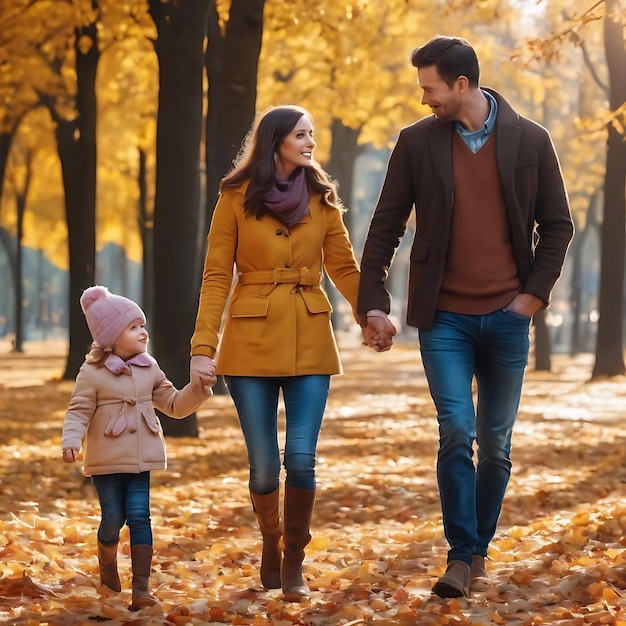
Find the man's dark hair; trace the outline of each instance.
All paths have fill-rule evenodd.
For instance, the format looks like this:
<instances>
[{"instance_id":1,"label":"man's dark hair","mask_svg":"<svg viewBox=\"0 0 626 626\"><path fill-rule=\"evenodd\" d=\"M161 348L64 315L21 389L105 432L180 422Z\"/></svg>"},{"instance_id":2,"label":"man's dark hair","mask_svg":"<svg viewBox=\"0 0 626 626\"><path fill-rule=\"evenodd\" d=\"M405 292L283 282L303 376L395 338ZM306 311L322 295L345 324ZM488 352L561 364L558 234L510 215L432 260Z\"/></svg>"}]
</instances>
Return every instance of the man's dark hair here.
<instances>
[{"instance_id":1,"label":"man's dark hair","mask_svg":"<svg viewBox=\"0 0 626 626\"><path fill-rule=\"evenodd\" d=\"M422 46L414 49L410 55L412 65L417 68L435 66L438 73L451 89L458 76L466 76L471 87L478 87L479 83L480 69L478 59L475 51L469 42L463 38L437 35Z\"/></svg>"}]
</instances>

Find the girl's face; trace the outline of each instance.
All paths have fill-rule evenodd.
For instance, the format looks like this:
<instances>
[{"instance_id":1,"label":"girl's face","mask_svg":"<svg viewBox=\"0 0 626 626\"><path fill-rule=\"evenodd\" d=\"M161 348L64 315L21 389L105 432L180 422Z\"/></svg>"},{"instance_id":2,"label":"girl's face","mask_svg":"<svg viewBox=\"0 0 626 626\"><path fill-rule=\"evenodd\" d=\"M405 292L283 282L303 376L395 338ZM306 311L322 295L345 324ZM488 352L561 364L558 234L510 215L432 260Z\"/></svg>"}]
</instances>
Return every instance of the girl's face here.
<instances>
[{"instance_id":1,"label":"girl's face","mask_svg":"<svg viewBox=\"0 0 626 626\"><path fill-rule=\"evenodd\" d=\"M149 339L149 335L141 319L139 318L130 323L118 338L113 347L113 353L125 360L130 358L138 354L146 352Z\"/></svg>"},{"instance_id":2,"label":"girl's face","mask_svg":"<svg viewBox=\"0 0 626 626\"><path fill-rule=\"evenodd\" d=\"M276 173L277 177L284 180L288 179L297 167L310 165L312 162L312 152L316 144L313 138L313 126L310 119L306 115L302 115L291 132L285 136L278 148L277 155Z\"/></svg>"}]
</instances>

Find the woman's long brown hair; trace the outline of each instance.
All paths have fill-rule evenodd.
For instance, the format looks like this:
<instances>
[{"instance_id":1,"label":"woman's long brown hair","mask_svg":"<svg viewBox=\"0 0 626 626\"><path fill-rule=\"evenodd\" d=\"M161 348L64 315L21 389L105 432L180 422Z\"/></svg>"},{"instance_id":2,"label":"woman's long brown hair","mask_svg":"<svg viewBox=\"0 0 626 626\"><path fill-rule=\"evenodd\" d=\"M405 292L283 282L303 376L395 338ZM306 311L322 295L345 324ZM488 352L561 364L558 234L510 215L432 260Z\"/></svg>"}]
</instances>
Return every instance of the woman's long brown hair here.
<instances>
[{"instance_id":1,"label":"woman's long brown hair","mask_svg":"<svg viewBox=\"0 0 626 626\"><path fill-rule=\"evenodd\" d=\"M303 115L311 119L310 115L305 109L292 105L272 107L258 117L243 143L242 148L234 162L233 168L220 182L220 192L237 188L246 180L250 180L244 199L245 211L247 215L254 215L257 219L266 213L265 199L275 182L275 154L284 139L294 128ZM344 207L337 193L336 184L315 160L304 168L309 188L322 195L322 203L330 207L343 211Z\"/></svg>"}]
</instances>

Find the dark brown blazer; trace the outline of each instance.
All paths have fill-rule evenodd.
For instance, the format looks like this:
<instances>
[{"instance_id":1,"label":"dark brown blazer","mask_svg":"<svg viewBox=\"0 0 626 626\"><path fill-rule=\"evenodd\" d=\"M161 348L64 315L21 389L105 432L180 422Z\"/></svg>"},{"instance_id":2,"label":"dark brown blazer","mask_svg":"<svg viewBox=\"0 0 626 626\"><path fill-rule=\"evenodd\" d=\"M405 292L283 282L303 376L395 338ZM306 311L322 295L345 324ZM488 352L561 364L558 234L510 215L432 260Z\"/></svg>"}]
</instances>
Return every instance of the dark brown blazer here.
<instances>
[{"instance_id":1,"label":"dark brown blazer","mask_svg":"<svg viewBox=\"0 0 626 626\"><path fill-rule=\"evenodd\" d=\"M432 325L445 265L454 202L452 153L453 123L441 123L432 115L402 129L391 155L384 184L371 221L362 256L358 308L361 317L372 308L390 312L391 298L385 286L387 274L413 208L416 212L416 230L411 250L406 322L412 326L428 330ZM566 252L573 235L573 223L559 163L549 134L545 128L519 115L501 95L490 89L485 89L495 97L498 104L496 127L496 158L511 228L513 249L524 292L535 295L548 306L551 292L561 272Z\"/></svg>"}]
</instances>

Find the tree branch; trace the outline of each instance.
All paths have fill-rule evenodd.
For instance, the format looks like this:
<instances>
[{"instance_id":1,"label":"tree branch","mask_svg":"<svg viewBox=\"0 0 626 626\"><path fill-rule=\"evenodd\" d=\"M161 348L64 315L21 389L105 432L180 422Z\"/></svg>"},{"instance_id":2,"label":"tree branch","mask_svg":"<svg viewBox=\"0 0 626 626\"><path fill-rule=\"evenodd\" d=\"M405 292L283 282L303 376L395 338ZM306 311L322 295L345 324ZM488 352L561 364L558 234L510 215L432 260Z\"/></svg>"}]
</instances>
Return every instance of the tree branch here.
<instances>
[{"instance_id":1,"label":"tree branch","mask_svg":"<svg viewBox=\"0 0 626 626\"><path fill-rule=\"evenodd\" d=\"M572 30L571 35L574 44L579 46L581 49L584 63L589 70L594 81L608 97L609 92L609 85L602 80L597 72L596 68L589 55L583 39L578 34L578 33ZM569 22L573 19L568 15L566 10L563 10L563 18ZM588 11L590 11L598 5L596 4Z\"/></svg>"}]
</instances>

